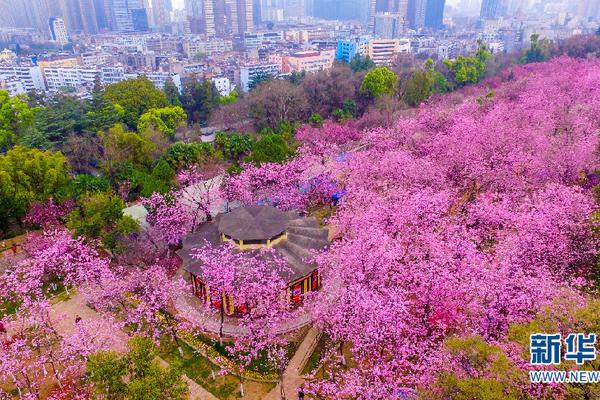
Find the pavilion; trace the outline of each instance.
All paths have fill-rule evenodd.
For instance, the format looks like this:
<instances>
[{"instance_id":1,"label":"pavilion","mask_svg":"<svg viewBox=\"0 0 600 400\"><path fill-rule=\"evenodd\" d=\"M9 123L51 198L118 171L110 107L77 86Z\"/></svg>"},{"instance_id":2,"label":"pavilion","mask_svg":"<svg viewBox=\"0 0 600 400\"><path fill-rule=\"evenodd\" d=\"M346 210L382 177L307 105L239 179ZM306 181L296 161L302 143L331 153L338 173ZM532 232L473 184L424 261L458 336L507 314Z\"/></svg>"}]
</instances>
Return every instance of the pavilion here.
<instances>
[{"instance_id":1,"label":"pavilion","mask_svg":"<svg viewBox=\"0 0 600 400\"><path fill-rule=\"evenodd\" d=\"M201 261L192 257L193 250L200 247L206 242L214 246L223 246L227 242L232 243L240 251L254 250L264 247L272 248L278 256L287 261L289 269L282 278L287 282L285 289L287 297L292 303L301 303L305 293L318 290L321 285L321 276L315 264L310 259L314 250L321 250L328 246L328 231L320 226L314 217L302 217L295 211L285 212L267 205L240 207L228 213L218 215L213 221L204 224L195 232L183 237L182 247L177 253L183 261L184 269L188 272L194 294L201 299L216 306L223 300L227 314L239 314L245 312L245 305L236 305L231 297L221 296L217 299L211 299L211 291L202 280L203 265Z\"/></svg>"}]
</instances>

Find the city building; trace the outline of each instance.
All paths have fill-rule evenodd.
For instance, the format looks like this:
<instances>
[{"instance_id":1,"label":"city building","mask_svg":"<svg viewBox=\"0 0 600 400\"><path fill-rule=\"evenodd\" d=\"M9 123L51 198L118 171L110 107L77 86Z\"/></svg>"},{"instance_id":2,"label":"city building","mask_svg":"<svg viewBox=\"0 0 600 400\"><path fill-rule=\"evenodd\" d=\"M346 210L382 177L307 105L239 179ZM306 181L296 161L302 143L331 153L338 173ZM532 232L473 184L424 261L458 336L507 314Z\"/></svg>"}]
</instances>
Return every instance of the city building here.
<instances>
[{"instance_id":1,"label":"city building","mask_svg":"<svg viewBox=\"0 0 600 400\"><path fill-rule=\"evenodd\" d=\"M297 72L295 73L305 72L309 73L321 71L331 68L335 58L335 50L331 49L332 50L316 51L304 51L295 53L287 58L287 63L291 72Z\"/></svg>"},{"instance_id":2,"label":"city building","mask_svg":"<svg viewBox=\"0 0 600 400\"><path fill-rule=\"evenodd\" d=\"M415 29L420 29L425 26L426 8L428 0L410 0L407 4L407 12L409 23L410 28Z\"/></svg>"},{"instance_id":3,"label":"city building","mask_svg":"<svg viewBox=\"0 0 600 400\"><path fill-rule=\"evenodd\" d=\"M0 64L0 75L20 81L27 92L32 90L43 91L46 89L41 68L38 66L26 66L4 65Z\"/></svg>"},{"instance_id":4,"label":"city building","mask_svg":"<svg viewBox=\"0 0 600 400\"><path fill-rule=\"evenodd\" d=\"M358 55L364 57L367 53L368 39L363 37L363 38L348 39L344 39L338 40L337 44L336 53L336 59L349 63Z\"/></svg>"},{"instance_id":5,"label":"city building","mask_svg":"<svg viewBox=\"0 0 600 400\"><path fill-rule=\"evenodd\" d=\"M410 41L407 39L373 39L369 41L367 48L367 54L369 58L373 60L375 64L382 65L391 64L400 53L409 53L411 49Z\"/></svg>"},{"instance_id":6,"label":"city building","mask_svg":"<svg viewBox=\"0 0 600 400\"><path fill-rule=\"evenodd\" d=\"M480 17L483 19L496 19L505 15L506 13L506 0L483 0L481 6Z\"/></svg>"},{"instance_id":7,"label":"city building","mask_svg":"<svg viewBox=\"0 0 600 400\"><path fill-rule=\"evenodd\" d=\"M62 46L66 45L69 41L65 23L62 18L51 17L48 22L49 26L51 40Z\"/></svg>"},{"instance_id":8,"label":"city building","mask_svg":"<svg viewBox=\"0 0 600 400\"><path fill-rule=\"evenodd\" d=\"M43 70L48 90L52 92L57 92L67 88L80 89L85 88L92 89L97 78L101 78L101 73L99 69L87 67L68 68L56 67L50 67Z\"/></svg>"},{"instance_id":9,"label":"city building","mask_svg":"<svg viewBox=\"0 0 600 400\"><path fill-rule=\"evenodd\" d=\"M9 76L0 74L0 89L4 90L8 92L10 96L14 96L19 95L26 94L27 92L24 85L22 81L14 77Z\"/></svg>"},{"instance_id":10,"label":"city building","mask_svg":"<svg viewBox=\"0 0 600 400\"><path fill-rule=\"evenodd\" d=\"M170 10L171 4L165 0L152 0L152 9L153 21L155 26L160 27L166 25L170 23Z\"/></svg>"},{"instance_id":11,"label":"city building","mask_svg":"<svg viewBox=\"0 0 600 400\"><path fill-rule=\"evenodd\" d=\"M141 0L106 0L107 4L105 9L110 13L109 18L111 22L111 26L114 31L123 32L148 31L149 27L148 15L148 11L144 6L144 2Z\"/></svg>"},{"instance_id":12,"label":"city building","mask_svg":"<svg viewBox=\"0 0 600 400\"><path fill-rule=\"evenodd\" d=\"M257 48L269 43L274 43L283 41L283 32L277 31L266 31L268 32L246 33L243 35L244 45L247 48Z\"/></svg>"},{"instance_id":13,"label":"city building","mask_svg":"<svg viewBox=\"0 0 600 400\"><path fill-rule=\"evenodd\" d=\"M186 38L183 42L183 50L186 57L190 59L200 56L206 56L214 54L232 51L233 47L233 44L231 40L222 39L218 38L204 39L197 37L193 37L191 38Z\"/></svg>"},{"instance_id":14,"label":"city building","mask_svg":"<svg viewBox=\"0 0 600 400\"><path fill-rule=\"evenodd\" d=\"M185 0L185 7L190 23L190 29L192 33L199 33L204 34L207 36L214 36L216 32L215 27L214 5L212 0Z\"/></svg>"},{"instance_id":15,"label":"city building","mask_svg":"<svg viewBox=\"0 0 600 400\"><path fill-rule=\"evenodd\" d=\"M425 27L430 28L434 30L441 30L444 26L443 22L444 16L445 0L426 0L425 23Z\"/></svg>"},{"instance_id":16,"label":"city building","mask_svg":"<svg viewBox=\"0 0 600 400\"><path fill-rule=\"evenodd\" d=\"M16 54L12 51L8 49L3 49L5 50L0 51L0 62L11 62L15 60L16 58Z\"/></svg>"},{"instance_id":17,"label":"city building","mask_svg":"<svg viewBox=\"0 0 600 400\"><path fill-rule=\"evenodd\" d=\"M386 13L379 13L375 15L374 29L373 31L376 36L383 39L390 39L397 38L404 32L406 25L405 15L397 13L384 12Z\"/></svg>"},{"instance_id":18,"label":"city building","mask_svg":"<svg viewBox=\"0 0 600 400\"><path fill-rule=\"evenodd\" d=\"M212 81L219 92L221 96L229 96L231 93L233 88L232 87L230 79L226 77L213 77Z\"/></svg>"},{"instance_id":19,"label":"city building","mask_svg":"<svg viewBox=\"0 0 600 400\"><path fill-rule=\"evenodd\" d=\"M255 64L243 66L240 67L240 86L244 92L248 92L257 77L274 76L278 75L280 71L278 64L274 63L262 63L260 64Z\"/></svg>"}]
</instances>

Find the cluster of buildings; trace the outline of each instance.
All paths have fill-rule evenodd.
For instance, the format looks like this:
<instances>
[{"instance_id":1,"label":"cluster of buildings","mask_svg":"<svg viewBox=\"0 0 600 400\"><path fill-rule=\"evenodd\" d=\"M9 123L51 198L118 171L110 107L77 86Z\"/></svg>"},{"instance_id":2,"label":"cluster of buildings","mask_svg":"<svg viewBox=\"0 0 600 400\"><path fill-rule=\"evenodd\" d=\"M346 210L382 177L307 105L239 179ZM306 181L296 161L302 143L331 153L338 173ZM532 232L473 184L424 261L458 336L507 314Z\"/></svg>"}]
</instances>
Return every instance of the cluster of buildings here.
<instances>
[{"instance_id":1,"label":"cluster of buildings","mask_svg":"<svg viewBox=\"0 0 600 400\"><path fill-rule=\"evenodd\" d=\"M14 94L36 90L51 93L75 93L84 96L98 83L105 85L144 74L160 88L170 77L180 89L191 77L213 80L221 94L227 95L234 89L248 91L256 80L266 76L281 77L295 73L311 73L331 68L336 61L349 63L357 57L369 57L378 65L390 65L401 53L411 53L420 58L446 59L473 52L482 40L495 53L514 51L528 45L529 38L533 32L550 39L561 39L575 34L595 31L599 23L600 7L595 0L461 0L458 6L446 4L445 0L185 0L183 9L174 9L170 0L0 0L0 7L9 12L0 14L0 45L10 48L0 52L0 86Z\"/></svg>"}]
</instances>

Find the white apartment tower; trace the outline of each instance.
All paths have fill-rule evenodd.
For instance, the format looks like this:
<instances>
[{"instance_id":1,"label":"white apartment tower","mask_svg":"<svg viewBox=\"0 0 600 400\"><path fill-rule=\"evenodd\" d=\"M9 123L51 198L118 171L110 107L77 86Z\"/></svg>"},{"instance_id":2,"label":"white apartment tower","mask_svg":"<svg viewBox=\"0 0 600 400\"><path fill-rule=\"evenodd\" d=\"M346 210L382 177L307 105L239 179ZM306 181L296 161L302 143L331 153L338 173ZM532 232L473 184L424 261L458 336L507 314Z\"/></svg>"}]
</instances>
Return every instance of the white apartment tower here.
<instances>
[{"instance_id":1,"label":"white apartment tower","mask_svg":"<svg viewBox=\"0 0 600 400\"><path fill-rule=\"evenodd\" d=\"M49 25L51 40L57 43L62 46L66 45L68 42L68 37L67 33L66 26L63 19L54 17L49 18Z\"/></svg>"}]
</instances>

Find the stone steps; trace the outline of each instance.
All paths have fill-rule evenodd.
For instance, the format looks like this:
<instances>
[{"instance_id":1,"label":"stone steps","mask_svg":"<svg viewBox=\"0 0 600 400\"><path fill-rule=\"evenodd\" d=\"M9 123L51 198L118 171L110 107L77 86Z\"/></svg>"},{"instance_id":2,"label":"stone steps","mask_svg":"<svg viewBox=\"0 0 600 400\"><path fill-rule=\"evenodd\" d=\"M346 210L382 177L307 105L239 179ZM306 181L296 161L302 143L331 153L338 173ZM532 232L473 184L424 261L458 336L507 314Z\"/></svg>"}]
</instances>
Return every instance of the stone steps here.
<instances>
[{"instance_id":1,"label":"stone steps","mask_svg":"<svg viewBox=\"0 0 600 400\"><path fill-rule=\"evenodd\" d=\"M307 217L305 218L301 218L293 219L288 222L288 226L289 228L294 227L302 227L319 228L320 226L317 220L313 217Z\"/></svg>"},{"instance_id":2,"label":"stone steps","mask_svg":"<svg viewBox=\"0 0 600 400\"><path fill-rule=\"evenodd\" d=\"M321 249L327 246L329 243L326 236L316 237L293 233L288 233L288 241L305 249ZM324 234L327 234L326 230Z\"/></svg>"},{"instance_id":3,"label":"stone steps","mask_svg":"<svg viewBox=\"0 0 600 400\"><path fill-rule=\"evenodd\" d=\"M328 231L326 229L309 227L289 226L286 231L291 234L299 235L312 238L319 239L327 240L328 235Z\"/></svg>"}]
</instances>

